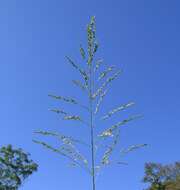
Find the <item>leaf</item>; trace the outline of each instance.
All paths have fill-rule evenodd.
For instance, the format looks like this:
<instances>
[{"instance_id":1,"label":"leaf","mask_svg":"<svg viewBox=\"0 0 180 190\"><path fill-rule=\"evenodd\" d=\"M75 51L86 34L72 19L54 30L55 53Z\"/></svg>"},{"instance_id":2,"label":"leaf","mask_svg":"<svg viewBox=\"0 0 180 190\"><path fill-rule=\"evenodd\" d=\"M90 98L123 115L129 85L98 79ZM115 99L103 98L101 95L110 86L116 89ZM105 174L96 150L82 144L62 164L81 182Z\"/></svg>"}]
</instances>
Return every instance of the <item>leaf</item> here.
<instances>
[{"instance_id":1,"label":"leaf","mask_svg":"<svg viewBox=\"0 0 180 190\"><path fill-rule=\"evenodd\" d=\"M99 110L99 108L104 98L107 93L107 90L105 90L101 95L100 93L100 97L96 106L94 114L95 113L96 115Z\"/></svg>"},{"instance_id":2,"label":"leaf","mask_svg":"<svg viewBox=\"0 0 180 190\"><path fill-rule=\"evenodd\" d=\"M49 94L48 96L58 100L60 100L70 103L74 104L78 104L76 100L72 98L68 98L61 96L57 96Z\"/></svg>"},{"instance_id":3,"label":"leaf","mask_svg":"<svg viewBox=\"0 0 180 190\"><path fill-rule=\"evenodd\" d=\"M104 120L107 119L113 115L114 114L120 111L122 111L134 105L136 103L132 102L129 102L129 103L121 105L118 107L108 112L108 113L100 119Z\"/></svg>"},{"instance_id":4,"label":"leaf","mask_svg":"<svg viewBox=\"0 0 180 190\"><path fill-rule=\"evenodd\" d=\"M122 71L117 71L113 76L108 78L102 85L98 90L97 88L97 90L92 96L93 100L94 99L100 94L101 94L104 88L108 86L107 85L117 78L121 72Z\"/></svg>"},{"instance_id":5,"label":"leaf","mask_svg":"<svg viewBox=\"0 0 180 190\"><path fill-rule=\"evenodd\" d=\"M104 79L102 78L106 77L109 72L114 71L112 70L116 67L112 66L110 67L109 67L104 71L101 73L98 79L99 80Z\"/></svg>"},{"instance_id":6,"label":"leaf","mask_svg":"<svg viewBox=\"0 0 180 190\"><path fill-rule=\"evenodd\" d=\"M85 52L81 44L80 47L80 53L83 59L85 59Z\"/></svg>"},{"instance_id":7,"label":"leaf","mask_svg":"<svg viewBox=\"0 0 180 190\"><path fill-rule=\"evenodd\" d=\"M133 145L126 149L123 149L121 152L121 153L126 154L133 151L143 147L147 146L147 144L136 144L138 145Z\"/></svg>"},{"instance_id":8,"label":"leaf","mask_svg":"<svg viewBox=\"0 0 180 190\"><path fill-rule=\"evenodd\" d=\"M99 136L103 136L102 137L107 135L104 134L110 134L119 127L122 126L135 119L142 117L141 115L136 115L138 116L132 116L127 119L124 120L117 123L108 129L102 132Z\"/></svg>"}]
</instances>

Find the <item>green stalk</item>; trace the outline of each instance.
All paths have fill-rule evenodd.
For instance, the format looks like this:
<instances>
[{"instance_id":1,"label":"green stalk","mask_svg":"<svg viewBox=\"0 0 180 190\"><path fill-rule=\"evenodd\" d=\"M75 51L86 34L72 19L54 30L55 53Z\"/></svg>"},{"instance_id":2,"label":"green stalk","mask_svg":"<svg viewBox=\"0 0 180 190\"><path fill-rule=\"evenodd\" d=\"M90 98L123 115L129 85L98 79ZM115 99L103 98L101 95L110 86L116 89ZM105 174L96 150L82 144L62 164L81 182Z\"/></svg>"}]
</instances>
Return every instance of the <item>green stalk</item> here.
<instances>
[{"instance_id":1,"label":"green stalk","mask_svg":"<svg viewBox=\"0 0 180 190\"><path fill-rule=\"evenodd\" d=\"M92 170L92 190L95 190L96 189L95 178L95 163L94 148L94 133L93 118L93 108L92 93L93 83L93 79L92 64L89 65L90 80L89 99L90 115L90 121L91 137L91 154Z\"/></svg>"}]
</instances>

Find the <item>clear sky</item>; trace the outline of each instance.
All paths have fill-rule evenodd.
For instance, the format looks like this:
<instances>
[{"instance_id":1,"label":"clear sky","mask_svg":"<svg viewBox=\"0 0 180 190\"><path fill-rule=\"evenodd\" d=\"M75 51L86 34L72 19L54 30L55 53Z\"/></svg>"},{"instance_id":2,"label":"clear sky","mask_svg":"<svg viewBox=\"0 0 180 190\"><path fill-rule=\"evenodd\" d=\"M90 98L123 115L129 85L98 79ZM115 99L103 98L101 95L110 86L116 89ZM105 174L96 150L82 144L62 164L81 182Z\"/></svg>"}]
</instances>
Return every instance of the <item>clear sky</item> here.
<instances>
[{"instance_id":1,"label":"clear sky","mask_svg":"<svg viewBox=\"0 0 180 190\"><path fill-rule=\"evenodd\" d=\"M106 110L122 103L132 100L136 102L135 106L124 114L140 113L144 115L143 119L129 123L127 127L123 129L121 137L121 145L126 146L137 143L148 143L149 147L130 154L122 160L128 162L128 166L111 167L104 170L97 182L97 190L142 190L144 186L141 181L144 173L144 163L151 161L165 163L170 163L178 160L180 153L179 145L180 123L179 119L180 95L179 85L180 81L180 22L180 1L156 0L149 1L145 0L96 0L27 0L0 0L0 85L1 91L0 106L0 124L1 130L0 145L12 144L16 147L20 147L31 153L32 158L39 164L39 171L28 179L20 190L91 190L91 184L89 176L79 169L70 169L67 165L67 160L32 143L32 139L37 137L33 135L33 131L37 129L62 130L68 132L73 129L73 134L85 137L80 126L67 126L54 114L47 110L51 107L61 105L46 96L50 93L61 95L72 95L81 98L81 93L71 85L71 79L76 78L76 72L66 63L65 54L79 59L79 43L86 44L86 37L85 30L91 16L95 14L97 22L97 35L100 46L99 57L104 59L107 64L115 64L124 71L122 76L115 82L111 89L111 93L105 98Z\"/></svg>"}]
</instances>

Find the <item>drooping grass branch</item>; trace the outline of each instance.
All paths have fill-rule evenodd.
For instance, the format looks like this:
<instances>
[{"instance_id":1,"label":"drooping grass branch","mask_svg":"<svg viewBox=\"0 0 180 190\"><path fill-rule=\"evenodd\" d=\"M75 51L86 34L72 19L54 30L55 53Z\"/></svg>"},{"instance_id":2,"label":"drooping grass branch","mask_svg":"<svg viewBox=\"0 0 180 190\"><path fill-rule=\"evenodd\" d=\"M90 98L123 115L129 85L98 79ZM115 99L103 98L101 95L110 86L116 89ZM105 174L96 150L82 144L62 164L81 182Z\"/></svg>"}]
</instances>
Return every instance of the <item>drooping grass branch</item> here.
<instances>
[{"instance_id":1,"label":"drooping grass branch","mask_svg":"<svg viewBox=\"0 0 180 190\"><path fill-rule=\"evenodd\" d=\"M114 151L118 146L120 132L120 128L131 121L142 116L139 115L134 115L116 122L107 128L97 126L97 119L104 122L109 119L112 119L114 115L132 107L135 103L131 101L125 104L122 104L99 116L101 108L103 105L104 99L109 91L110 84L119 77L122 72L113 65L111 66L105 66L104 70L102 69L104 64L103 59L97 59L97 53L99 46L96 37L96 30L95 17L92 17L87 27L87 50L84 49L82 45L80 45L80 54L84 63L83 68L79 65L70 57L66 56L68 63L79 73L80 77L79 79L72 80L74 86L80 89L86 95L88 100L86 105L81 104L78 100L70 97L66 97L59 95L53 95L51 94L48 96L58 101L62 101L75 106L79 109L83 109L88 115L86 119L76 114L72 114L62 109L52 108L51 111L61 116L63 120L71 120L85 125L89 131L89 142L85 142L80 139L64 135L60 133L47 131L37 131L36 134L52 137L56 138L60 144L57 148L42 141L34 140L34 142L43 146L60 155L65 157L71 161L71 165L81 167L91 175L92 179L92 190L96 190L96 177L103 168L112 164L127 164L118 159L112 160L112 155ZM146 146L146 144L141 144L137 145L134 145L120 151L121 154L125 154L142 147ZM81 146L87 148L87 152L91 154L90 158L83 155L80 151Z\"/></svg>"}]
</instances>

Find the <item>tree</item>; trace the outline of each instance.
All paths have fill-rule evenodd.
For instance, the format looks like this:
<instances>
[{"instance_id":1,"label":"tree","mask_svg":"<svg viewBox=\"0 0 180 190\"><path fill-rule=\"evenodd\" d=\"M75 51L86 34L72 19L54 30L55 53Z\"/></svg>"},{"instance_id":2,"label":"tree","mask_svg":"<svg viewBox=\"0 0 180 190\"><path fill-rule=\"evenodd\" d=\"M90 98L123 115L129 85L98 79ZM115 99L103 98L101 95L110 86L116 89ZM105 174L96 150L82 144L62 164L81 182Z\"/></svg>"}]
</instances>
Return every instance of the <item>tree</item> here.
<instances>
[{"instance_id":1,"label":"tree","mask_svg":"<svg viewBox=\"0 0 180 190\"><path fill-rule=\"evenodd\" d=\"M63 156L68 158L71 162L71 166L79 166L89 173L92 177L92 189L95 190L96 188L95 179L99 173L105 166L109 166L111 164L124 164L118 158L116 161L112 161L111 157L114 150L117 147L120 133L120 127L125 125L133 120L142 117L139 115L134 115L122 120L117 122L108 128L98 127L97 120L98 119L103 122L112 118L112 116L129 108L133 106L134 102L131 101L125 104L121 104L100 117L98 117L99 112L103 101L108 91L108 86L123 72L114 66L107 66L103 64L103 59L96 59L96 54L99 47L96 37L95 17L92 17L90 22L87 27L87 51L85 51L81 44L80 48L80 52L82 59L85 63L84 65L80 66L73 61L73 59L66 55L67 62L80 74L81 80L73 80L72 83L77 87L81 89L86 96L88 100L88 104L83 105L79 100L69 97L59 96L50 94L49 97L54 99L60 101L76 106L83 109L85 117L80 116L76 114L70 113L63 109L51 109L51 111L61 116L65 120L73 120L73 121L86 126L89 131L89 142L85 142L81 140L60 133L49 131L36 131L36 133L40 135L51 136L57 138L61 142L61 146L57 148L44 142L45 141L34 140L34 142L40 144L49 149ZM121 153L125 154L130 152L141 147L146 146L146 144L138 144L122 150ZM80 146L85 146L91 155L90 158L86 158L85 156L81 154L79 150ZM104 127L105 123L102 124ZM103 70L103 66L105 69Z\"/></svg>"},{"instance_id":2,"label":"tree","mask_svg":"<svg viewBox=\"0 0 180 190\"><path fill-rule=\"evenodd\" d=\"M175 164L164 165L157 163L146 163L145 166L145 175L143 179L143 182L148 183L150 183L150 188L149 186L148 190L173 190L180 189L180 162L176 162Z\"/></svg>"},{"instance_id":3,"label":"tree","mask_svg":"<svg viewBox=\"0 0 180 190\"><path fill-rule=\"evenodd\" d=\"M166 187L165 190L180 190L180 178L179 176L176 180L170 181L166 183Z\"/></svg>"},{"instance_id":4,"label":"tree","mask_svg":"<svg viewBox=\"0 0 180 190\"><path fill-rule=\"evenodd\" d=\"M33 172L37 171L38 165L35 163L30 159L29 158L29 154L25 153L22 149L13 149L11 145L8 145L6 148L5 146L0 149L0 190L16 190L22 185L23 181L29 177Z\"/></svg>"}]
</instances>

